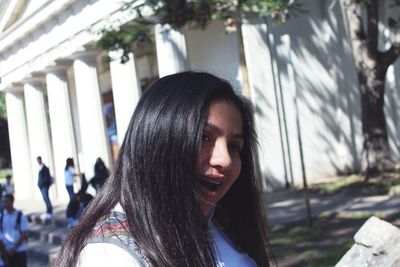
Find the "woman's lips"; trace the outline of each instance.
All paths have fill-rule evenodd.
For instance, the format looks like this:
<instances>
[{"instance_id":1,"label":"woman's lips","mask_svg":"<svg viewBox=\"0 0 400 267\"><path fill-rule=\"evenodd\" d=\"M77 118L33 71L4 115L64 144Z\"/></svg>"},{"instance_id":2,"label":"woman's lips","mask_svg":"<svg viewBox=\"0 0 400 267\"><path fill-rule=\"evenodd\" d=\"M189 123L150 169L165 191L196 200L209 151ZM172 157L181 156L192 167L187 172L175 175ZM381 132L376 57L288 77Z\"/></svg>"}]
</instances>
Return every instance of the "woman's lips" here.
<instances>
[{"instance_id":1,"label":"woman's lips","mask_svg":"<svg viewBox=\"0 0 400 267\"><path fill-rule=\"evenodd\" d=\"M220 187L223 183L223 175L208 175L200 177L199 182L201 186L205 188L209 191L212 192L216 192Z\"/></svg>"}]
</instances>

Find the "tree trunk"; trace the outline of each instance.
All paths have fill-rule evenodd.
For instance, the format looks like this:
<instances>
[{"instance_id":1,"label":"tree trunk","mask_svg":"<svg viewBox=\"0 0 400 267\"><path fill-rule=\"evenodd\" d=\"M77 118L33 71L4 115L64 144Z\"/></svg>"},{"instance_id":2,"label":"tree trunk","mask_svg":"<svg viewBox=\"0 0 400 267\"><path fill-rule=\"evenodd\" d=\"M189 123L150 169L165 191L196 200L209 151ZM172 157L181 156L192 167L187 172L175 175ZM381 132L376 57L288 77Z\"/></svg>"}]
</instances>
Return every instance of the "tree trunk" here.
<instances>
[{"instance_id":1,"label":"tree trunk","mask_svg":"<svg viewBox=\"0 0 400 267\"><path fill-rule=\"evenodd\" d=\"M366 164L364 164L367 177L393 168L393 164L390 158L387 130L384 111L384 84L386 71L381 69L375 59L375 66L372 68L365 67L364 62L357 62L357 68L359 80L359 85L361 101L362 122L363 144L363 158Z\"/></svg>"},{"instance_id":2,"label":"tree trunk","mask_svg":"<svg viewBox=\"0 0 400 267\"><path fill-rule=\"evenodd\" d=\"M354 57L358 75L361 103L363 143L363 167L367 178L372 175L388 170L392 170L394 165L390 158L388 138L384 108L384 98L385 78L387 69L394 61L397 57L397 48L393 48L383 53L378 50L378 27L379 1L373 1L369 4L364 3L367 11L365 18L362 14L362 1L352 0L348 4L348 9L349 25ZM366 30L363 28L366 24ZM366 21L364 25L364 17Z\"/></svg>"}]
</instances>

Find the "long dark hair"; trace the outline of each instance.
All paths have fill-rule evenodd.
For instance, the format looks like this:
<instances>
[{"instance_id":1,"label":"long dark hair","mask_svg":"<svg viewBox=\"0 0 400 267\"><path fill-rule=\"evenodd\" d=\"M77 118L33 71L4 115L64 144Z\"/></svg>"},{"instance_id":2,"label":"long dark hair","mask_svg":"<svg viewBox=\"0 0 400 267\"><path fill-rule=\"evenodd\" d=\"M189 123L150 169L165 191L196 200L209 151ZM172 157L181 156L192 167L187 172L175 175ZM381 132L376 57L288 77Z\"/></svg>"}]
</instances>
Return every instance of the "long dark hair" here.
<instances>
[{"instance_id":1,"label":"long dark hair","mask_svg":"<svg viewBox=\"0 0 400 267\"><path fill-rule=\"evenodd\" d=\"M242 113L244 144L241 156L242 166L239 178L215 209L214 219L238 247L248 253L256 262L258 266L269 266L269 248L267 240L265 220L255 177L253 157L255 146L255 135L252 114L249 103L236 94L229 83L207 73L185 72L164 77L153 83L144 93L137 105L112 173L105 186L88 208L78 226L68 235L58 256L55 266L75 266L79 258L79 254L85 245L85 241L95 224L120 202L126 213L129 229L141 252L153 266L216 266L216 259L213 242L208 230L208 223L201 210L195 187L196 176L195 169L208 109L212 102L218 100L227 100L233 102Z\"/></svg>"},{"instance_id":2,"label":"long dark hair","mask_svg":"<svg viewBox=\"0 0 400 267\"><path fill-rule=\"evenodd\" d=\"M68 158L67 157L66 162L65 170L68 170L69 167L74 167L74 162L72 158Z\"/></svg>"}]
</instances>

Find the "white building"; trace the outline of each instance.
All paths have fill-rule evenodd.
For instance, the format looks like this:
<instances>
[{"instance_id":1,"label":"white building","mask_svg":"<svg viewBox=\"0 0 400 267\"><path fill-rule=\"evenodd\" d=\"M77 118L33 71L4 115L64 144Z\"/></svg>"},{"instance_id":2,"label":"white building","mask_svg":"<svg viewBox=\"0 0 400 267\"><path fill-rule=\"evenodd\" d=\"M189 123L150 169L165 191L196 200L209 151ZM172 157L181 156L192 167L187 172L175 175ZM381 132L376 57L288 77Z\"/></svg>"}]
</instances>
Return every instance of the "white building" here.
<instances>
[{"instance_id":1,"label":"white building","mask_svg":"<svg viewBox=\"0 0 400 267\"><path fill-rule=\"evenodd\" d=\"M155 27L156 45L143 51L137 51L130 61L123 65L117 60L108 63L102 60L106 52L92 49L92 44L98 37L97 32L108 24L119 25L132 20L132 14L120 10L121 0L1 0L0 5L0 90L6 93L7 108L13 169L17 198L41 198L37 184L37 170L36 157L40 155L57 180L51 196L63 200L67 199L63 175L66 158L72 157L80 171L90 179L93 175L93 166L96 158L101 157L110 168L124 136L129 119L140 96L142 86L159 76L190 69L212 72L228 80L240 91L242 79L239 63L238 39L236 34L225 34L223 23L214 22L204 31L198 30L166 31L160 26ZM255 107L260 147L259 163L266 188L282 187L287 183L300 184L302 179L300 147L303 153L306 173L309 180L346 171L356 170L360 167L362 143L359 96L351 46L348 40L347 21L340 1L310 1L305 4L308 14L291 18L285 26L278 28L265 21L251 21L243 25L245 55L249 73L250 91L249 96ZM386 104L386 111L392 157L400 160L399 80L395 78L400 67L398 62L389 70Z\"/></svg>"}]
</instances>

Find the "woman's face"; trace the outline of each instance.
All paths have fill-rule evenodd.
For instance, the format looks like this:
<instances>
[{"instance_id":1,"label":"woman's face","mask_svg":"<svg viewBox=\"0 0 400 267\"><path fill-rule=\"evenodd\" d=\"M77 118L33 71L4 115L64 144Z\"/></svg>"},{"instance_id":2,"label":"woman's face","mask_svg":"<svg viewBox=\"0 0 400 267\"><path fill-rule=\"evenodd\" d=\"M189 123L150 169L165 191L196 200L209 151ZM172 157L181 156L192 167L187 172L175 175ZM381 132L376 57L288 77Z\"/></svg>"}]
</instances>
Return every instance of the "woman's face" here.
<instances>
[{"instance_id":1,"label":"woman's face","mask_svg":"<svg viewBox=\"0 0 400 267\"><path fill-rule=\"evenodd\" d=\"M215 205L226 193L239 176L241 169L241 160L240 155L243 145L242 117L240 111L232 102L225 100L220 100L212 103L208 111L208 115L204 129L200 153L195 171L199 174L197 188L200 197L201 207L205 216L208 217L212 209Z\"/></svg>"}]
</instances>

